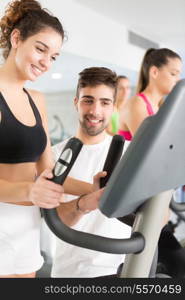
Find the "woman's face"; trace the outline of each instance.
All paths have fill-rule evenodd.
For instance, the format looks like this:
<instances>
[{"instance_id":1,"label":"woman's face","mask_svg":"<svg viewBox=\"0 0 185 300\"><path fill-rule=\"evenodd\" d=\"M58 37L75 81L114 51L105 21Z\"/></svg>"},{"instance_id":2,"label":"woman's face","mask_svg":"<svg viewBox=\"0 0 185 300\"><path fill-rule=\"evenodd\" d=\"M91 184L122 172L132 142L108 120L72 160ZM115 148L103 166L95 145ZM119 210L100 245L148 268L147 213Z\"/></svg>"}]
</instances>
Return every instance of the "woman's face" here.
<instances>
[{"instance_id":1,"label":"woman's face","mask_svg":"<svg viewBox=\"0 0 185 300\"><path fill-rule=\"evenodd\" d=\"M52 64L60 53L61 48L62 44L62 39L61 35L51 28L49 27L28 38L24 41L18 40L16 47L14 47L15 59L15 65L18 73L21 79L34 81L41 75L49 70Z\"/></svg>"},{"instance_id":2,"label":"woman's face","mask_svg":"<svg viewBox=\"0 0 185 300\"><path fill-rule=\"evenodd\" d=\"M156 83L158 88L164 96L170 93L173 88L180 79L180 75L182 68L182 63L180 59L176 58L169 58L168 61L168 63L160 68L158 68L158 70L156 78Z\"/></svg>"},{"instance_id":3,"label":"woman's face","mask_svg":"<svg viewBox=\"0 0 185 300\"><path fill-rule=\"evenodd\" d=\"M117 97L118 101L119 99L123 101L128 99L130 95L131 90L130 86L130 82L128 78L121 78L118 80L117 89Z\"/></svg>"}]
</instances>

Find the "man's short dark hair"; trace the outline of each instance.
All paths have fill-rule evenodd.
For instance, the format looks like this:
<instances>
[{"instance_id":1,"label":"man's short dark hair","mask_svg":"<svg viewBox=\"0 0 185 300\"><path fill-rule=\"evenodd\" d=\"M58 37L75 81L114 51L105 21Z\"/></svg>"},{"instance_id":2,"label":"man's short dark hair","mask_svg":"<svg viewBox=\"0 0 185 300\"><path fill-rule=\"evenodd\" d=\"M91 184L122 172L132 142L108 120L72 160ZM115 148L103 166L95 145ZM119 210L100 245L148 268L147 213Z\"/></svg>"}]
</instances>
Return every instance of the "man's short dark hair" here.
<instances>
[{"instance_id":1,"label":"man's short dark hair","mask_svg":"<svg viewBox=\"0 0 185 300\"><path fill-rule=\"evenodd\" d=\"M107 68L103 67L90 67L92 68L87 68L83 70L83 71L79 73L78 86L77 84L76 96L78 99L79 95L79 90L88 86L93 87L103 84L110 87L114 90L114 99L116 95L117 83L117 74L113 71Z\"/></svg>"}]
</instances>

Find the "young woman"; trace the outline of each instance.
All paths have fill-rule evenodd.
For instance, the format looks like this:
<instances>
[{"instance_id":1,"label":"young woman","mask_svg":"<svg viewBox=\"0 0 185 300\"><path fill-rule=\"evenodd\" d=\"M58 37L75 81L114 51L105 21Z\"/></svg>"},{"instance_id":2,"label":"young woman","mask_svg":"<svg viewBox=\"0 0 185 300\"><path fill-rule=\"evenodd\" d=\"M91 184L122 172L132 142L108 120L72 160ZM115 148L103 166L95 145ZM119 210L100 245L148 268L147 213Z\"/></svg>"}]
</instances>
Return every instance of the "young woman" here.
<instances>
[{"instance_id":1,"label":"young woman","mask_svg":"<svg viewBox=\"0 0 185 300\"><path fill-rule=\"evenodd\" d=\"M154 114L158 111L164 100L164 97L170 93L177 82L180 78L180 75L182 67L182 62L180 56L172 50L166 48L156 49L151 48L147 51L145 55L141 66L137 89L137 94L128 101L125 106L123 111L123 115L124 123L122 127L123 129L120 134L127 140L132 140L132 138L143 121L149 116ZM164 219L164 226L161 232L158 247L158 254L159 262L164 263L160 255L164 253L165 245L168 241L173 253L173 248L176 247L177 242L174 242L175 239L172 234L169 230L168 226L166 225L169 219L169 210ZM166 257L168 257L168 253L166 253ZM172 251L169 248L168 251Z\"/></svg>"},{"instance_id":2,"label":"young woman","mask_svg":"<svg viewBox=\"0 0 185 300\"><path fill-rule=\"evenodd\" d=\"M130 80L124 75L119 75L117 78L117 86L116 99L114 107L114 111L112 115L111 120L107 129L107 133L111 135L119 134L120 129L121 131L123 120L122 113L124 109L124 107L130 95L131 90L130 85Z\"/></svg>"},{"instance_id":3,"label":"young woman","mask_svg":"<svg viewBox=\"0 0 185 300\"><path fill-rule=\"evenodd\" d=\"M137 90L137 94L127 101L122 112L124 122L122 125L122 130L119 132L125 139L130 141L143 121L149 116L154 114L158 111L164 100L164 97L169 94L179 79L182 67L182 62L180 57L177 53L167 48L154 49L152 48L147 50L144 56L140 71L138 82Z\"/></svg>"},{"instance_id":4,"label":"young woman","mask_svg":"<svg viewBox=\"0 0 185 300\"><path fill-rule=\"evenodd\" d=\"M147 51L145 55L141 66L138 84L137 89L137 94L133 97L126 103L122 112L123 116L124 123L122 125L122 131L119 133L127 140L131 140L133 136L145 118L156 113L160 107L163 102L164 97L169 94L177 82L180 78L180 74L182 67L182 62L180 56L172 50L166 48L156 49L151 48Z\"/></svg>"},{"instance_id":5,"label":"young woman","mask_svg":"<svg viewBox=\"0 0 185 300\"><path fill-rule=\"evenodd\" d=\"M0 21L0 46L3 51L4 62L0 69L0 277L35 277L35 271L42 267L43 259L40 253L40 214L39 207L50 208L59 206L63 192L63 187L46 179L52 178L51 170L53 167L53 163L47 125L46 113L43 95L36 91L24 89L27 80L34 81L49 69L60 53L61 47L64 37L64 30L58 19L40 6L39 2L32 0L11 1ZM65 192L77 195L91 192L91 185L68 178L64 184Z\"/></svg>"}]
</instances>

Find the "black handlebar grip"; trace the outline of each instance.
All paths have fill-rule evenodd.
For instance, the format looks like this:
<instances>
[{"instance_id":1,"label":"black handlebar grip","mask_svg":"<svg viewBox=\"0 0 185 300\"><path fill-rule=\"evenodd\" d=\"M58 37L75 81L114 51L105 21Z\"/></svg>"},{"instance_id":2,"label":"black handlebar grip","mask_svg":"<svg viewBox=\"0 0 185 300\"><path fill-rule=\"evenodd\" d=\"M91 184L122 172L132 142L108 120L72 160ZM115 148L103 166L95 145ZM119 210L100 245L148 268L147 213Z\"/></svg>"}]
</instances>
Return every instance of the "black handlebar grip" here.
<instances>
[{"instance_id":1,"label":"black handlebar grip","mask_svg":"<svg viewBox=\"0 0 185 300\"><path fill-rule=\"evenodd\" d=\"M53 176L54 175L52 179L48 179L54 182L62 185L71 169L83 145L83 143L77 138L74 137L69 140L61 153L59 158L56 163L52 172L53 172Z\"/></svg>"},{"instance_id":2,"label":"black handlebar grip","mask_svg":"<svg viewBox=\"0 0 185 300\"><path fill-rule=\"evenodd\" d=\"M107 173L107 174L104 178L100 178L100 188L104 187L108 181L116 165L120 159L123 151L123 148L125 141L123 137L119 135L114 135L111 142L107 156L103 169L103 171L106 171Z\"/></svg>"}]
</instances>

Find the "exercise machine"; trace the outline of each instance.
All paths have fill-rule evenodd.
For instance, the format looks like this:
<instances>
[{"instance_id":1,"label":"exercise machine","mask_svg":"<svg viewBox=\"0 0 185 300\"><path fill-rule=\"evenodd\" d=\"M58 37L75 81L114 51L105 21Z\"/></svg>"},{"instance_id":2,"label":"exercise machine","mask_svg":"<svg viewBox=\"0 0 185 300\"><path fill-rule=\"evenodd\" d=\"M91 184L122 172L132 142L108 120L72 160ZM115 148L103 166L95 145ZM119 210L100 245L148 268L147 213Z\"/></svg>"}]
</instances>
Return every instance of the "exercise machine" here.
<instances>
[{"instance_id":1,"label":"exercise machine","mask_svg":"<svg viewBox=\"0 0 185 300\"><path fill-rule=\"evenodd\" d=\"M185 173L185 169L183 164L185 151L185 144L184 140L185 130L184 114L185 108L185 80L183 79L177 83L156 115L151 116L146 119L139 128L121 160L116 166L106 186L105 191L100 200L99 210L108 217L122 218L135 213L135 218L130 239L112 239L94 235L74 230L65 225L59 218L55 209L48 210L43 208L43 215L50 229L60 238L67 242L77 246L109 253L125 253L126 255L124 264L119 277L134 278L149 277L161 230L164 224L164 220L171 201L174 189L184 184ZM185 210L185 204L179 204L181 210Z\"/></svg>"}]
</instances>

